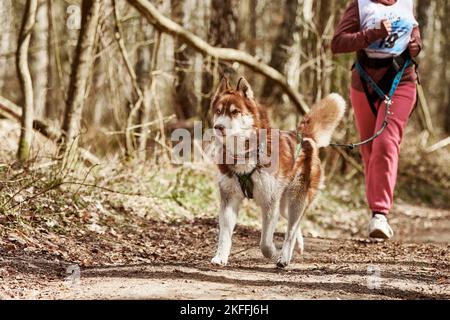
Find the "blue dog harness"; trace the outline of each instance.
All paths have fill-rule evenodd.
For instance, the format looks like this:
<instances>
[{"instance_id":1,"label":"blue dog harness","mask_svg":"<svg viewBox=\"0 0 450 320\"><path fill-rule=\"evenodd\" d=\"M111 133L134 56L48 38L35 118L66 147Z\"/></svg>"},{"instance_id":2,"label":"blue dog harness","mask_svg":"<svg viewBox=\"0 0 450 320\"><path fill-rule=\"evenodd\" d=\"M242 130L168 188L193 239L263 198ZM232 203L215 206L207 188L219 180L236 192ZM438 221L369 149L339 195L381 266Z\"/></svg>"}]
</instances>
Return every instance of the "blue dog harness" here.
<instances>
[{"instance_id":1,"label":"blue dog harness","mask_svg":"<svg viewBox=\"0 0 450 320\"><path fill-rule=\"evenodd\" d=\"M405 61L401 69L397 73L393 80L389 93L385 94L379 86L370 76L364 69L359 61L355 63L355 68L360 76L376 93L380 98L386 105L384 120L381 128L373 136L366 140L357 143L345 144L330 144L330 146L337 147L346 147L352 149L359 146L366 144L372 141L382 134L388 124L388 118L393 101L392 99L397 89L406 70L412 63L412 59L408 57Z\"/></svg>"}]
</instances>

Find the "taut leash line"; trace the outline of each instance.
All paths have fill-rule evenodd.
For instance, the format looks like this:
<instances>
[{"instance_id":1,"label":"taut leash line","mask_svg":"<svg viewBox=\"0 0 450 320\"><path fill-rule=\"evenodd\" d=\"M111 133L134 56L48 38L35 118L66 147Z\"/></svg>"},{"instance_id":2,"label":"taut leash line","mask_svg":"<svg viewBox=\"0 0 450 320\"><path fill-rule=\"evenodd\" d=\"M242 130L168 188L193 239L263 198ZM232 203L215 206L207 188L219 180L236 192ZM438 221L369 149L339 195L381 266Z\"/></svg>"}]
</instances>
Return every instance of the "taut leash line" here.
<instances>
[{"instance_id":1,"label":"taut leash line","mask_svg":"<svg viewBox=\"0 0 450 320\"><path fill-rule=\"evenodd\" d=\"M381 99L383 99L386 105L386 109L382 126L372 137L363 141L357 143L343 144L332 143L330 146L335 147L343 147L351 149L364 145L374 140L382 134L385 129L388 125L388 118L393 101L392 98L400 83L402 78L405 71L412 63L412 59L407 59L404 64L402 68L396 75L393 81L390 91L387 96L383 91L364 69L359 62L356 62L355 67L360 76L368 83Z\"/></svg>"}]
</instances>

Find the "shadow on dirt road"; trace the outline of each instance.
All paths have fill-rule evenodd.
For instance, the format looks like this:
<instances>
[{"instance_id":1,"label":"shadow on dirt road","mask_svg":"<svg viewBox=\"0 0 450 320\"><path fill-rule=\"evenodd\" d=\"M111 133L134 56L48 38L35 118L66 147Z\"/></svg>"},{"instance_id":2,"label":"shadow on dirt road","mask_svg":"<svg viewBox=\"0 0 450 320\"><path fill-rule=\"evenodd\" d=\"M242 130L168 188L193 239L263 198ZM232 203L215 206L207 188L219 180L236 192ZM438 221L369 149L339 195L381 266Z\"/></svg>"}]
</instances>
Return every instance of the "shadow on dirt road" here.
<instances>
[{"instance_id":1,"label":"shadow on dirt road","mask_svg":"<svg viewBox=\"0 0 450 320\"><path fill-rule=\"evenodd\" d=\"M105 238L94 234L74 239L65 238L67 247L78 246L90 252L78 251L78 256L62 250L63 243L53 242L61 251L40 250L25 247L1 254L0 262L0 298L65 299L450 299L450 272L449 245L445 243L414 243L408 237L403 241L381 242L375 243L362 239L339 239L305 238L305 253L302 257L296 256L292 265L285 270L276 269L273 263L264 259L258 249L259 231L248 227L238 227L234 236L234 243L229 266L222 268L210 266L209 261L213 254L218 231L215 219L198 219L190 222L182 221L170 224L159 222L145 222L145 234L137 235L132 234L111 245ZM393 225L405 234L409 234L399 225L412 217L399 213ZM416 221L408 226L422 226L421 217L414 217ZM413 237L422 229L415 227L408 232ZM276 234L277 245L282 244L282 234ZM144 244L152 247L147 250L142 249ZM70 265L72 274L66 274Z\"/></svg>"}]
</instances>

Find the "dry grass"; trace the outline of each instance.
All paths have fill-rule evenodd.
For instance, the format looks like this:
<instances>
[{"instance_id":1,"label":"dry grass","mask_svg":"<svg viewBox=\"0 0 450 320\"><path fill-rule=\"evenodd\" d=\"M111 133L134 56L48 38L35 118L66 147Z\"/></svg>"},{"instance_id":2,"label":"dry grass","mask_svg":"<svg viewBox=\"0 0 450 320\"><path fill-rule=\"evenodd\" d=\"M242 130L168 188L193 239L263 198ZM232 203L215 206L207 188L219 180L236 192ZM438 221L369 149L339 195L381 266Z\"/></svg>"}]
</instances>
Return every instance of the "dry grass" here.
<instances>
[{"instance_id":1,"label":"dry grass","mask_svg":"<svg viewBox=\"0 0 450 320\"><path fill-rule=\"evenodd\" d=\"M9 125L9 130L0 130L4 135L0 140L1 153L0 166L0 233L4 236L13 230L25 230L29 232L41 228L50 232L63 233L74 227L102 231L104 227L101 222L112 219L118 223L125 220L127 215L135 215L141 218L174 221L199 217L216 217L219 203L218 194L215 182L216 168L209 164L164 165L151 162L125 162L118 158L105 159L103 164L88 166L80 162L71 164L69 168L62 168L48 156L55 150L53 146L48 147L39 137L35 139L34 159L27 168L14 169L16 127L5 121L0 121L4 129ZM361 235L361 227L368 216L365 202L363 176L350 170L342 175L336 173L327 177L326 186L321 192L313 207L309 210L303 223L305 234L317 236ZM397 198L406 202L448 208L450 201L448 192L450 184L450 153L446 148L429 155L419 149L415 136L410 136L403 146ZM251 201L245 201L238 223L250 226L259 226L259 211ZM285 226L280 222L279 231Z\"/></svg>"}]
</instances>

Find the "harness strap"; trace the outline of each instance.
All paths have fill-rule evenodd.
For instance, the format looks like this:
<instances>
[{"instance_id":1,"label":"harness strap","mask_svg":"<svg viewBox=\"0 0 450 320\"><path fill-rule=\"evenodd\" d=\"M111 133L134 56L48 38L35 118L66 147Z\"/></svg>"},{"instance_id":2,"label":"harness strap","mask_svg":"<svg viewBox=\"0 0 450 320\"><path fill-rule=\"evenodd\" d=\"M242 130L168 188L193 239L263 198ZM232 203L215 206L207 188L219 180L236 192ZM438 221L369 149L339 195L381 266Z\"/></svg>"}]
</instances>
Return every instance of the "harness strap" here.
<instances>
[{"instance_id":1,"label":"harness strap","mask_svg":"<svg viewBox=\"0 0 450 320\"><path fill-rule=\"evenodd\" d=\"M368 85L364 78L360 76L360 80L365 94L372 112L376 118L378 115L378 110L382 102L383 102L375 91L370 93ZM377 82L378 86L380 87L383 92L388 92L391 87L393 79L397 73L401 68L397 68L391 65L386 71L382 78ZM362 66L364 64L361 62Z\"/></svg>"},{"instance_id":2,"label":"harness strap","mask_svg":"<svg viewBox=\"0 0 450 320\"><path fill-rule=\"evenodd\" d=\"M242 191L245 197L249 199L253 199L253 193L254 185L252 180L251 177L256 171L258 167L256 167L250 172L245 174L241 174L235 173L236 177L237 177Z\"/></svg>"},{"instance_id":3,"label":"harness strap","mask_svg":"<svg viewBox=\"0 0 450 320\"><path fill-rule=\"evenodd\" d=\"M234 173L237 178L242 191L244 195L247 199L253 199L254 195L253 194L254 184L251 176L261 167L257 164L251 172L243 174ZM296 133L297 141L295 152L295 159L298 158L302 149L303 142L303 138L300 132L297 129ZM263 141L258 149L258 155L260 155L266 143Z\"/></svg>"},{"instance_id":4,"label":"harness strap","mask_svg":"<svg viewBox=\"0 0 450 320\"><path fill-rule=\"evenodd\" d=\"M242 174L234 173L237 178L242 191L244 195L247 199L253 199L253 194L254 184L251 178L254 173L261 167L257 164L253 170L251 172ZM263 152L266 147L267 143L265 139L263 139L258 147L256 151L250 154L252 156L256 156L257 160L261 157Z\"/></svg>"},{"instance_id":5,"label":"harness strap","mask_svg":"<svg viewBox=\"0 0 450 320\"><path fill-rule=\"evenodd\" d=\"M374 90L380 98L385 99L386 99L386 95L383 91L378 85L372 78L364 69L360 63L361 62L356 62L355 67L355 68L360 76L364 81L366 83Z\"/></svg>"},{"instance_id":6,"label":"harness strap","mask_svg":"<svg viewBox=\"0 0 450 320\"><path fill-rule=\"evenodd\" d=\"M368 86L364 79L360 76L361 83L365 94L372 112L376 118L378 114L378 110L375 105L375 101L379 100L378 99L374 99L374 97L370 94Z\"/></svg>"},{"instance_id":7,"label":"harness strap","mask_svg":"<svg viewBox=\"0 0 450 320\"><path fill-rule=\"evenodd\" d=\"M359 62L356 62L355 67L361 78L363 78L372 88L382 100L384 100L386 107L383 124L381 128L370 138L365 140L358 143L344 144L330 144L330 146L337 147L346 147L352 149L359 146L366 144L372 141L382 134L388 124L388 117L390 113L390 109L393 103L392 98L400 83L404 73L406 69L410 66L412 62L411 58L405 60L405 62L403 66L397 73L393 80L389 93L385 94L383 91L364 69Z\"/></svg>"},{"instance_id":8,"label":"harness strap","mask_svg":"<svg viewBox=\"0 0 450 320\"><path fill-rule=\"evenodd\" d=\"M378 95L382 99L386 101L391 100L400 83L404 73L406 69L410 66L412 61L411 59L407 59L404 64L400 71L395 76L392 83L391 88L388 94L385 94L383 91L364 69L358 61L355 65L355 67L360 76L367 82Z\"/></svg>"}]
</instances>

